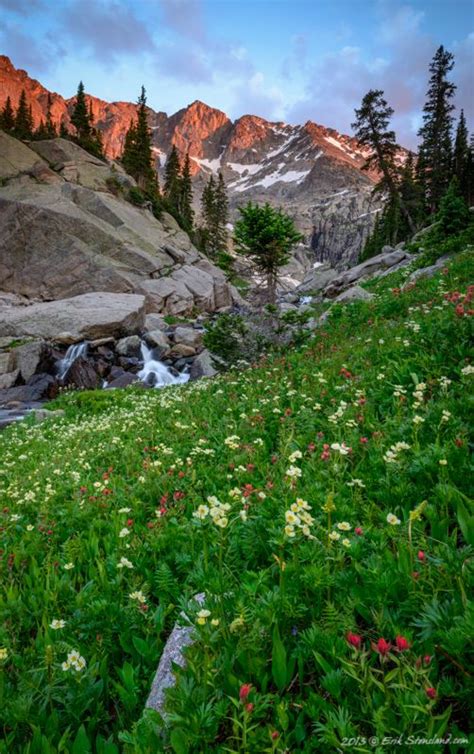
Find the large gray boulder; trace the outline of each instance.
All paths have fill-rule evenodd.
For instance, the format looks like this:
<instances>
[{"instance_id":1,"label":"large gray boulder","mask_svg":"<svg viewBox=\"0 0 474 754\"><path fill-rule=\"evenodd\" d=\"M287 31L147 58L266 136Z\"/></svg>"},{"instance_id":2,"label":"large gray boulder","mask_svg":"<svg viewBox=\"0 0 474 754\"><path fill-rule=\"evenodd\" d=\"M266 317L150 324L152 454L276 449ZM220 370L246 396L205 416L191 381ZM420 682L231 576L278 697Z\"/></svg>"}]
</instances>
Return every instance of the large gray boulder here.
<instances>
[{"instance_id":1,"label":"large gray boulder","mask_svg":"<svg viewBox=\"0 0 474 754\"><path fill-rule=\"evenodd\" d=\"M20 141L9 136L4 132L0 130L0 179L7 180L19 175L36 169L40 166L47 167L46 163L36 153L31 150Z\"/></svg>"},{"instance_id":2,"label":"large gray boulder","mask_svg":"<svg viewBox=\"0 0 474 754\"><path fill-rule=\"evenodd\" d=\"M408 252L402 249L393 249L387 247L391 249L373 257L360 264L350 268L336 277L328 284L324 290L324 296L327 298L335 298L339 293L352 286L357 282L369 279L375 276L380 272L398 265L405 260L407 265L411 261L412 257Z\"/></svg>"},{"instance_id":3,"label":"large gray boulder","mask_svg":"<svg viewBox=\"0 0 474 754\"><path fill-rule=\"evenodd\" d=\"M62 332L68 333L68 343L94 339L108 336L119 337L137 333L143 329L145 310L145 301L143 296L132 294L117 294L106 292L96 292L51 302L34 304L23 307L5 307L0 309L0 336L28 336L53 340Z\"/></svg>"}]
</instances>

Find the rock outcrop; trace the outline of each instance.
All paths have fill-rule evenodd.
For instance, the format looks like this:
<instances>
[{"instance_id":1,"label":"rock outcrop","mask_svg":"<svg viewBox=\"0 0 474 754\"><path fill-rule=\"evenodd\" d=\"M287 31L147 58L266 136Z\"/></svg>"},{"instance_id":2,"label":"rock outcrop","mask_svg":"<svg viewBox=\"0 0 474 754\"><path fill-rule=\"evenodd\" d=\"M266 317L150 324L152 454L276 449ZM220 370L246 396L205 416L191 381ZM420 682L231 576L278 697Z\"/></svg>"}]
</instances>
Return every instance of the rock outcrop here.
<instances>
[{"instance_id":1,"label":"rock outcrop","mask_svg":"<svg viewBox=\"0 0 474 754\"><path fill-rule=\"evenodd\" d=\"M0 132L0 153L8 155L0 165L0 177L5 185L0 186L0 290L34 299L62 299L93 291L142 294L146 296L147 311L174 314L185 314L195 310L212 311L240 300L238 293L227 283L224 274L199 253L173 218L164 214L161 222L148 210L134 206L119 192L118 196L109 191L110 179L114 179L113 189L121 185L124 192L134 181L114 167L90 155L76 145L62 139L49 140L31 144L43 157L17 140ZM46 171L44 181L41 171Z\"/></svg>"}]
</instances>

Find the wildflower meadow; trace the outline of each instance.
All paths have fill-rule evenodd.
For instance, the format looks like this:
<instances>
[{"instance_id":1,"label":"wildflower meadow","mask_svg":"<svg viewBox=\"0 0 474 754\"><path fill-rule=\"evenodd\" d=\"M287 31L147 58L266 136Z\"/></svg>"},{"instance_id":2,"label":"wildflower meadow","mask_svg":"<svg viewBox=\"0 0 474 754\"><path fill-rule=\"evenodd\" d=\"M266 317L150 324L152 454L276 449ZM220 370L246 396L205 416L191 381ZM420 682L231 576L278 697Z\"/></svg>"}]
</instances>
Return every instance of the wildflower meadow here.
<instances>
[{"instance_id":1,"label":"wildflower meadow","mask_svg":"<svg viewBox=\"0 0 474 754\"><path fill-rule=\"evenodd\" d=\"M469 751L472 699L474 612L472 600L474 528L469 430L474 374L472 359L472 251L455 256L436 276L405 286L406 269L367 284L375 299L332 308L329 318L305 346L208 380L157 390L137 389L69 393L56 400L66 416L37 425L29 419L1 433L2 546L1 564L2 621L0 631L2 754L231 753ZM163 647L176 621L194 627L194 640L168 694L163 716L143 708Z\"/></svg>"}]
</instances>

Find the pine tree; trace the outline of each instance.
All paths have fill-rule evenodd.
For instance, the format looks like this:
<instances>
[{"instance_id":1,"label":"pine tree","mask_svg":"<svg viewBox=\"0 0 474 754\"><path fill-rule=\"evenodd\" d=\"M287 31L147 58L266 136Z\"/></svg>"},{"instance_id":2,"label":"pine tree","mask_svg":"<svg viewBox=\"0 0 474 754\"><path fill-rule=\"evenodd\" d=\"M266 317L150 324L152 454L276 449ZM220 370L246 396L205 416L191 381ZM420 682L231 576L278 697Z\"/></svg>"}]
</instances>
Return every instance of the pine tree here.
<instances>
[{"instance_id":1,"label":"pine tree","mask_svg":"<svg viewBox=\"0 0 474 754\"><path fill-rule=\"evenodd\" d=\"M8 96L5 103L0 115L0 128L7 132L10 132L14 130L15 122L15 118L13 109L11 104L11 100L9 96Z\"/></svg>"},{"instance_id":2,"label":"pine tree","mask_svg":"<svg viewBox=\"0 0 474 754\"><path fill-rule=\"evenodd\" d=\"M255 205L250 202L244 207L239 209L241 217L236 223L234 234L238 251L254 260L257 270L265 276L267 300L271 305L275 304L279 269L288 262L292 246L302 239L302 235L297 232L292 219L280 210L276 210L267 203L263 206Z\"/></svg>"},{"instance_id":3,"label":"pine tree","mask_svg":"<svg viewBox=\"0 0 474 754\"><path fill-rule=\"evenodd\" d=\"M228 211L228 202L225 184L222 173L219 172L217 185L215 193L214 210L214 230L215 236L214 241L214 245L218 253L223 253L227 251L228 234L227 233Z\"/></svg>"},{"instance_id":4,"label":"pine tree","mask_svg":"<svg viewBox=\"0 0 474 754\"><path fill-rule=\"evenodd\" d=\"M135 178L140 189L146 192L150 199L156 199L159 195L158 177L154 165L152 149L151 133L149 129L146 107L146 92L143 85L137 103L137 122L131 121L125 138L122 162L127 172Z\"/></svg>"},{"instance_id":5,"label":"pine tree","mask_svg":"<svg viewBox=\"0 0 474 754\"><path fill-rule=\"evenodd\" d=\"M434 56L429 69L431 74L423 118L424 123L417 135L421 139L417 169L418 179L423 191L427 212L431 214L437 211L441 198L447 189L452 175L452 150L451 135L453 120L452 112L454 108L452 101L456 86L447 80L447 76L454 66L454 59L453 55L440 46Z\"/></svg>"},{"instance_id":6,"label":"pine tree","mask_svg":"<svg viewBox=\"0 0 474 754\"><path fill-rule=\"evenodd\" d=\"M214 255L214 247L211 243L211 238L215 214L215 201L216 187L212 173L208 182L204 188L201 198L201 209L202 223L199 229L199 246L202 252L210 256Z\"/></svg>"},{"instance_id":7,"label":"pine tree","mask_svg":"<svg viewBox=\"0 0 474 754\"><path fill-rule=\"evenodd\" d=\"M46 116L45 129L47 134L47 138L57 138L57 130L55 125L52 120L51 110L52 102L51 94L48 92L47 99L47 105Z\"/></svg>"},{"instance_id":8,"label":"pine tree","mask_svg":"<svg viewBox=\"0 0 474 754\"><path fill-rule=\"evenodd\" d=\"M93 127L93 120L92 103L87 104L83 82L81 81L78 87L75 104L71 118L71 122L76 130L76 136L75 140L83 149L100 158L104 158L103 149L102 136L99 130Z\"/></svg>"},{"instance_id":9,"label":"pine tree","mask_svg":"<svg viewBox=\"0 0 474 754\"><path fill-rule=\"evenodd\" d=\"M438 232L444 237L456 235L463 231L469 224L471 216L470 210L461 194L459 182L455 175L452 179L448 188L441 200L439 210L436 216Z\"/></svg>"},{"instance_id":10,"label":"pine tree","mask_svg":"<svg viewBox=\"0 0 474 754\"><path fill-rule=\"evenodd\" d=\"M466 199L468 206L474 206L474 134L472 134L470 140L469 148L468 152L466 170Z\"/></svg>"},{"instance_id":11,"label":"pine tree","mask_svg":"<svg viewBox=\"0 0 474 754\"><path fill-rule=\"evenodd\" d=\"M179 215L180 194L181 190L180 169L180 163L178 153L174 144L168 158L165 167L165 175L164 194L169 208L172 213Z\"/></svg>"},{"instance_id":12,"label":"pine tree","mask_svg":"<svg viewBox=\"0 0 474 754\"><path fill-rule=\"evenodd\" d=\"M17 112L15 117L14 134L17 138L27 140L32 138L33 134L33 123L31 113L31 108L27 105L25 89L23 89L21 93Z\"/></svg>"},{"instance_id":13,"label":"pine tree","mask_svg":"<svg viewBox=\"0 0 474 754\"><path fill-rule=\"evenodd\" d=\"M467 200L468 167L469 151L468 131L463 109L461 110L455 138L453 161L453 173L458 179L461 195Z\"/></svg>"},{"instance_id":14,"label":"pine tree","mask_svg":"<svg viewBox=\"0 0 474 754\"><path fill-rule=\"evenodd\" d=\"M89 110L87 106L83 82L80 81L77 92L76 100L71 118L71 124L75 127L77 140L82 145L91 141L91 126Z\"/></svg>"},{"instance_id":15,"label":"pine tree","mask_svg":"<svg viewBox=\"0 0 474 754\"><path fill-rule=\"evenodd\" d=\"M371 153L363 167L364 170L375 169L382 175L375 188L375 191L387 193L393 210L397 204L405 217L411 232L415 232L415 225L408 209L405 205L399 191L399 172L395 164L395 157L399 150L394 131L389 129L389 123L394 111L383 97L383 90L370 90L363 98L360 109L355 110L356 120L352 125L357 139L360 143L370 149Z\"/></svg>"},{"instance_id":16,"label":"pine tree","mask_svg":"<svg viewBox=\"0 0 474 754\"><path fill-rule=\"evenodd\" d=\"M187 152L180 179L179 215L181 225L188 233L192 231L193 225L194 213L192 207L193 194L192 189L192 185L190 169L190 161L189 154Z\"/></svg>"}]
</instances>

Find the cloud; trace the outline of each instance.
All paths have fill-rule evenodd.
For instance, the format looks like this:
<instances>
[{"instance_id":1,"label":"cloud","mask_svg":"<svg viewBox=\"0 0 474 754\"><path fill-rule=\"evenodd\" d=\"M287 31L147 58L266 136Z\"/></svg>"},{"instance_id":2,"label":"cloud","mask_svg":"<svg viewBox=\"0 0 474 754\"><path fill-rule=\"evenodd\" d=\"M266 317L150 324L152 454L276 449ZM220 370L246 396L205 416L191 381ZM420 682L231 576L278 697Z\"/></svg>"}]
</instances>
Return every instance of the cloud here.
<instances>
[{"instance_id":1,"label":"cloud","mask_svg":"<svg viewBox=\"0 0 474 754\"><path fill-rule=\"evenodd\" d=\"M377 42L376 48L383 54L368 59L358 47L346 46L333 53L327 55L310 69L306 85L306 95L287 109L286 117L292 122L299 122L310 119L348 133L354 115L354 108L359 106L363 96L370 88L383 89L386 98L395 111L393 123L399 142L409 147L415 147L429 76L428 65L438 45L422 28L424 14L408 6L393 8L385 3L374 37ZM453 79L459 86L459 94L468 101L469 85L472 92L472 50L473 39L464 41L456 52L456 67Z\"/></svg>"},{"instance_id":2,"label":"cloud","mask_svg":"<svg viewBox=\"0 0 474 754\"><path fill-rule=\"evenodd\" d=\"M204 24L203 10L201 0L159 0L159 4L161 8L165 25L176 33L181 36L201 43L205 43L207 37Z\"/></svg>"},{"instance_id":3,"label":"cloud","mask_svg":"<svg viewBox=\"0 0 474 754\"><path fill-rule=\"evenodd\" d=\"M6 10L8 12L23 16L30 16L33 12L42 8L42 2L39 0L0 0L0 9Z\"/></svg>"},{"instance_id":4,"label":"cloud","mask_svg":"<svg viewBox=\"0 0 474 754\"><path fill-rule=\"evenodd\" d=\"M280 116L283 109L284 97L280 89L276 86L267 84L264 76L261 71L257 71L249 78L236 84L233 88L233 103L231 116L238 117L244 114L253 114L268 119L281 119Z\"/></svg>"},{"instance_id":5,"label":"cloud","mask_svg":"<svg viewBox=\"0 0 474 754\"><path fill-rule=\"evenodd\" d=\"M97 61L109 62L125 55L146 53L156 50L154 41L146 24L133 13L132 9L123 3L113 0L76 0L73 4L66 8L61 15L62 27L61 31L69 36L74 42L91 51Z\"/></svg>"},{"instance_id":6,"label":"cloud","mask_svg":"<svg viewBox=\"0 0 474 754\"><path fill-rule=\"evenodd\" d=\"M53 39L47 39L38 41L24 33L20 25L13 23L10 24L6 23L0 29L0 41L2 52L10 57L15 66L27 69L32 69L39 74L49 71L56 66L57 62L64 54L61 46Z\"/></svg>"},{"instance_id":7,"label":"cloud","mask_svg":"<svg viewBox=\"0 0 474 754\"><path fill-rule=\"evenodd\" d=\"M177 81L194 84L201 83L210 83L213 79L213 72L209 62L199 48L186 48L175 46L169 48L162 48L156 56L156 65L160 73Z\"/></svg>"}]
</instances>

